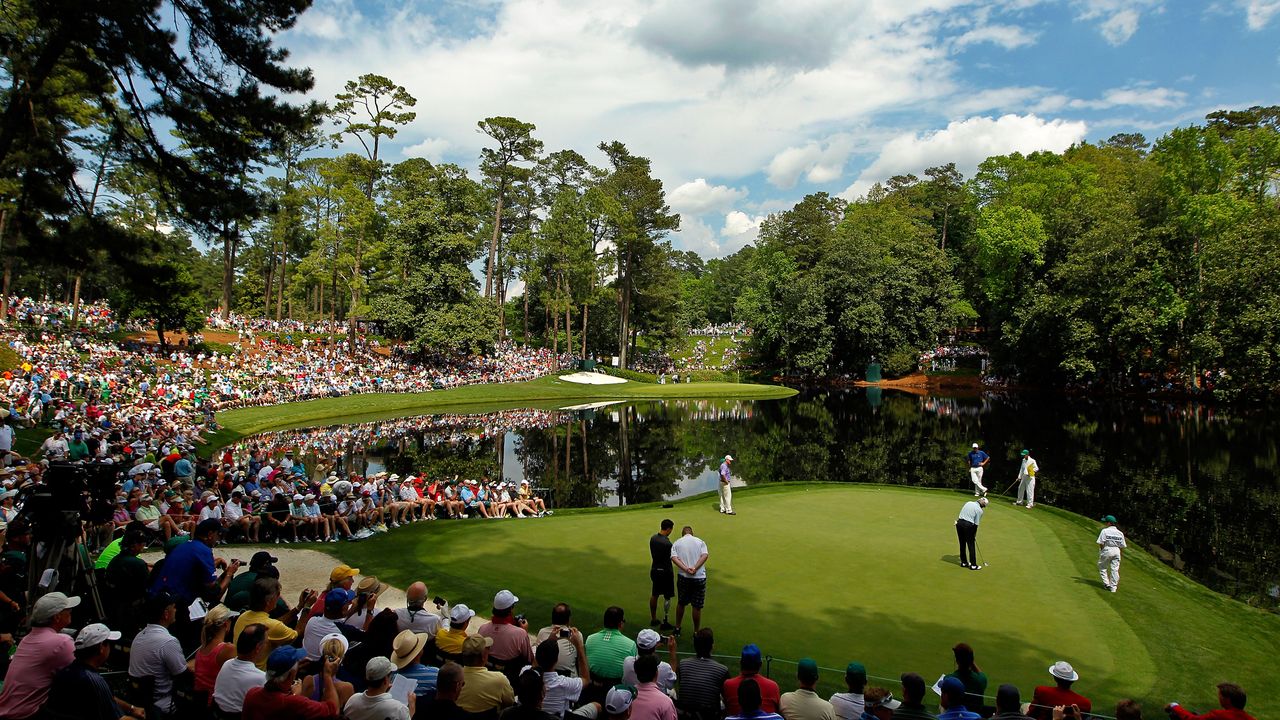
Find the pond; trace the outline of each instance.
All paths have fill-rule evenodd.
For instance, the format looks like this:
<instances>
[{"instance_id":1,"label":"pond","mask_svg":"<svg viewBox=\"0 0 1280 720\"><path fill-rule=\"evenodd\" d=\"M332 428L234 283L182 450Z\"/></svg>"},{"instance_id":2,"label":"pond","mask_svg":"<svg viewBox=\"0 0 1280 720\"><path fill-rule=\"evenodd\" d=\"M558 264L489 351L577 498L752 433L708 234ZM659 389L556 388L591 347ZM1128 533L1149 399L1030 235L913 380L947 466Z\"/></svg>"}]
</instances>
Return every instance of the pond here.
<instances>
[{"instance_id":1,"label":"pond","mask_svg":"<svg viewBox=\"0 0 1280 720\"><path fill-rule=\"evenodd\" d=\"M781 401L683 401L624 403L577 409L517 410L479 415L436 415L268 434L249 439L276 449L303 447L306 461L325 460L356 471L425 472L434 477L503 477L516 482L527 478L557 507L620 505L679 498L715 489L719 458L732 453L736 476L748 484L790 481L849 481L969 489L964 453L977 441L993 456L984 481L994 495L1015 480L1021 448L1031 447L1041 468L1036 501L1094 517L1115 513L1127 534L1166 562L1211 587L1263 606L1276 608L1280 579L1280 418L1268 413L1239 414L1200 404L986 392L963 396L923 395L873 388L803 394Z\"/></svg>"}]
</instances>

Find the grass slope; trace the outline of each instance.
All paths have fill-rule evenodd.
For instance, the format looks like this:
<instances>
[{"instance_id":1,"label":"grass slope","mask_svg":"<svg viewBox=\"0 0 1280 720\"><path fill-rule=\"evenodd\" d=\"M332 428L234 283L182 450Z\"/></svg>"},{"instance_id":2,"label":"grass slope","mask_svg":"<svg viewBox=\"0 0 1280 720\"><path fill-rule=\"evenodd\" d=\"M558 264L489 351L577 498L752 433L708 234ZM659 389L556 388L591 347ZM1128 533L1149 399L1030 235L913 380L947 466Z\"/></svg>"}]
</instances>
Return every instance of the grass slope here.
<instances>
[{"instance_id":1,"label":"grass slope","mask_svg":"<svg viewBox=\"0 0 1280 720\"><path fill-rule=\"evenodd\" d=\"M1215 706L1213 683L1227 679L1241 683L1251 695L1249 710L1259 718L1280 712L1280 681L1271 670L1280 647L1280 618L1215 594L1171 570L1137 547L1127 551L1119 594L1105 593L1096 573L1096 522L1049 508L1028 511L997 502L987 511L978 545L990 567L977 573L959 568L953 521L965 497L946 491L836 484L756 487L736 494L737 517L720 516L708 496L678 502L673 510L654 505L623 509L570 511L540 520L420 523L368 542L321 548L400 587L424 578L433 592L484 611L496 589L509 588L522 598L521 608L539 628L556 601L570 602L580 626L594 632L604 607L618 603L627 610L631 635L646 624L649 587L647 540L664 516L693 527L710 547L708 604L703 620L717 632L717 652L732 653L745 642L757 642L774 658L815 657L823 667L842 668L851 658L865 661L872 675L888 679L913 669L931 680L951 668L950 647L961 640L973 644L992 685L1013 681L1029 697L1032 686L1049 681L1045 669L1058 658L1071 661L1083 678L1077 686L1106 714L1120 697L1137 697L1153 710L1172 698L1205 711ZM772 675L789 687L792 668L776 660ZM822 685L832 691L840 675L827 671ZM687 634L680 650L692 650Z\"/></svg>"},{"instance_id":2,"label":"grass slope","mask_svg":"<svg viewBox=\"0 0 1280 720\"><path fill-rule=\"evenodd\" d=\"M225 429L213 438L211 445L216 447L246 435L272 430L336 422L356 422L434 412L478 412L527 407L551 408L564 405L609 400L717 398L750 399L770 399L790 397L796 390L779 386L726 383L700 383L676 385L662 385L633 382L609 385L586 385L567 382L552 376L527 382L477 385L420 393L392 394L369 394L260 407L243 408L219 413L217 418Z\"/></svg>"}]
</instances>

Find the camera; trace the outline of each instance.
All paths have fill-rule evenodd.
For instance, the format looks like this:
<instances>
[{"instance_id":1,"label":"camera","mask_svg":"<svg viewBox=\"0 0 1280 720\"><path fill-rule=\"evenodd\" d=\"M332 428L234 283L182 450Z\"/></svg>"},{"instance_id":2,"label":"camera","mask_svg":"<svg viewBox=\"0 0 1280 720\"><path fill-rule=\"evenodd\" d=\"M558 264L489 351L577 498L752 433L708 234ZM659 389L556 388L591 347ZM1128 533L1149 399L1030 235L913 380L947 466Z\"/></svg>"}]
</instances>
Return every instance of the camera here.
<instances>
[{"instance_id":1,"label":"camera","mask_svg":"<svg viewBox=\"0 0 1280 720\"><path fill-rule=\"evenodd\" d=\"M571 629L567 627L561 627L559 631L559 637L568 639L573 634Z\"/></svg>"},{"instance_id":2,"label":"camera","mask_svg":"<svg viewBox=\"0 0 1280 720\"><path fill-rule=\"evenodd\" d=\"M438 607L443 607L445 604L445 599L437 595L433 600L434 604Z\"/></svg>"},{"instance_id":3,"label":"camera","mask_svg":"<svg viewBox=\"0 0 1280 720\"><path fill-rule=\"evenodd\" d=\"M522 614L517 614L514 619L517 625L521 625L525 624L526 620L525 616Z\"/></svg>"}]
</instances>

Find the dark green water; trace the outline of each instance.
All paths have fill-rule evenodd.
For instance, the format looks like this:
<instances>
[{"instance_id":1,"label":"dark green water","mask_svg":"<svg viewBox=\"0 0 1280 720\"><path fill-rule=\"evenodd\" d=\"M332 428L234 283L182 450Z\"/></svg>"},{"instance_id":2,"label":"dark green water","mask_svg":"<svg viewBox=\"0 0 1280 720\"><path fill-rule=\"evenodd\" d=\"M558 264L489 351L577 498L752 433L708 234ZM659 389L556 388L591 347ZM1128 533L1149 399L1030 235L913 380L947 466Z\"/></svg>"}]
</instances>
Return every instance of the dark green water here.
<instances>
[{"instance_id":1,"label":"dark green water","mask_svg":"<svg viewBox=\"0 0 1280 720\"><path fill-rule=\"evenodd\" d=\"M683 497L714 489L719 458L728 452L735 457L734 473L748 484L821 480L970 488L964 456L971 442L980 442L993 457L984 481L994 495L1015 480L1020 449L1032 448L1041 468L1036 501L1095 517L1114 513L1130 538L1206 585L1260 605L1276 608L1280 570L1280 419L1268 414L1236 414L1202 405L1123 399L1066 398L1052 395L984 393L966 397L925 396L875 389L803 394L790 400L753 402L707 401L620 404L594 410L524 411L486 416L434 416L308 431L343 435L339 449L326 452L402 472L528 479L558 506L618 505Z\"/></svg>"}]
</instances>

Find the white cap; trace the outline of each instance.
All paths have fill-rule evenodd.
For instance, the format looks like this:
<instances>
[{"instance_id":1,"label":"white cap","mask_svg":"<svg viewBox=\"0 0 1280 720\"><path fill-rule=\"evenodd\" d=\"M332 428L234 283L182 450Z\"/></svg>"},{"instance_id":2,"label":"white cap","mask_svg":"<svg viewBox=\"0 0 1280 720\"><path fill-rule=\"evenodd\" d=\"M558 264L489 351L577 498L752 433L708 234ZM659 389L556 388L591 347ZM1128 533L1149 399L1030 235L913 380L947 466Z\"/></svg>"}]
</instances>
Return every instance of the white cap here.
<instances>
[{"instance_id":1,"label":"white cap","mask_svg":"<svg viewBox=\"0 0 1280 720\"><path fill-rule=\"evenodd\" d=\"M972 444L972 448L976 449L979 448L979 444L975 442L975 443Z\"/></svg>"},{"instance_id":2,"label":"white cap","mask_svg":"<svg viewBox=\"0 0 1280 720\"><path fill-rule=\"evenodd\" d=\"M60 592L51 592L42 596L35 602L31 614L31 622L41 624L46 623L59 613L78 606L82 600L77 596L68 596Z\"/></svg>"},{"instance_id":3,"label":"white cap","mask_svg":"<svg viewBox=\"0 0 1280 720\"><path fill-rule=\"evenodd\" d=\"M452 623L458 624L466 622L475 616L475 612L471 610L464 604L456 604L451 608L450 615L450 619Z\"/></svg>"},{"instance_id":4,"label":"white cap","mask_svg":"<svg viewBox=\"0 0 1280 720\"><path fill-rule=\"evenodd\" d=\"M301 494L295 493L292 497L293 500L303 500L305 497Z\"/></svg>"},{"instance_id":5,"label":"white cap","mask_svg":"<svg viewBox=\"0 0 1280 720\"><path fill-rule=\"evenodd\" d=\"M643 628L636 637L636 643L639 648L647 650L657 647L661 639L660 635L655 631L649 628Z\"/></svg>"},{"instance_id":6,"label":"white cap","mask_svg":"<svg viewBox=\"0 0 1280 720\"><path fill-rule=\"evenodd\" d=\"M109 640L113 641L121 639L121 632L111 631L105 624L95 623L82 628L75 636L74 645L77 650L95 646Z\"/></svg>"},{"instance_id":7,"label":"white cap","mask_svg":"<svg viewBox=\"0 0 1280 720\"><path fill-rule=\"evenodd\" d=\"M508 590L505 589L498 592L494 597L493 606L495 610L506 610L512 607L519 601L518 597Z\"/></svg>"},{"instance_id":8,"label":"white cap","mask_svg":"<svg viewBox=\"0 0 1280 720\"><path fill-rule=\"evenodd\" d=\"M724 458L725 461L732 461L735 459L730 455L726 455Z\"/></svg>"}]
</instances>

